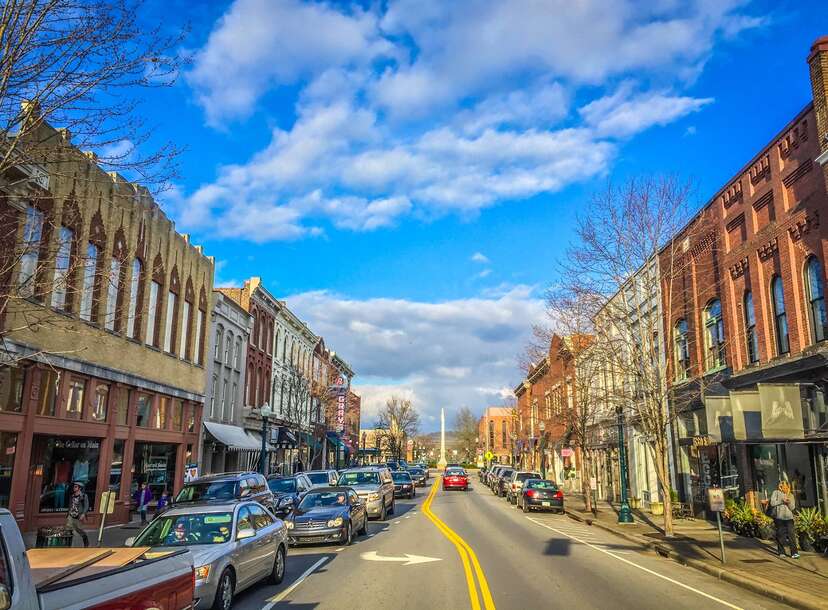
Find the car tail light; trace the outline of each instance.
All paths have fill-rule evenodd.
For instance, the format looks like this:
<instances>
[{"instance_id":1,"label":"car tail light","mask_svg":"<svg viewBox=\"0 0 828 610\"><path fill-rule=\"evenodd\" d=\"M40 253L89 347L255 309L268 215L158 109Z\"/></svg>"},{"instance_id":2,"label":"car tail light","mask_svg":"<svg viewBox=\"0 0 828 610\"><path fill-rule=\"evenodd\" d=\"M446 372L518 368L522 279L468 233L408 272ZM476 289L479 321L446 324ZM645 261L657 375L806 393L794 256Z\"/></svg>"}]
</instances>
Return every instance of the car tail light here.
<instances>
[{"instance_id":1,"label":"car tail light","mask_svg":"<svg viewBox=\"0 0 828 610\"><path fill-rule=\"evenodd\" d=\"M527 491L526 494L528 497L533 498L537 495L537 492L535 490L531 490L531 489Z\"/></svg>"},{"instance_id":2,"label":"car tail light","mask_svg":"<svg viewBox=\"0 0 828 610\"><path fill-rule=\"evenodd\" d=\"M559 489L555 494L554 497L557 499L563 499L564 497L563 491Z\"/></svg>"}]
</instances>

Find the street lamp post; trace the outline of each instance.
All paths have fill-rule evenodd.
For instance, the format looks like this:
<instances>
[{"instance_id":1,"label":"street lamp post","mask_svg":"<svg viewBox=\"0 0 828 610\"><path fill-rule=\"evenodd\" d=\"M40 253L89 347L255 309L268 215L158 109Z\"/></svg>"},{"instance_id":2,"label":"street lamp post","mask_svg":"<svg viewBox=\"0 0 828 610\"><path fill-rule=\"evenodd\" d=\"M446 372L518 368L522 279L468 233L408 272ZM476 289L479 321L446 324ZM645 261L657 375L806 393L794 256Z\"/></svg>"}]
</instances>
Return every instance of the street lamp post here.
<instances>
[{"instance_id":1,"label":"street lamp post","mask_svg":"<svg viewBox=\"0 0 828 610\"><path fill-rule=\"evenodd\" d=\"M540 461L542 478L546 479L546 444L545 423L542 419L539 423L539 428L540 434L539 445L541 453Z\"/></svg>"},{"instance_id":2,"label":"street lamp post","mask_svg":"<svg viewBox=\"0 0 828 610\"><path fill-rule=\"evenodd\" d=\"M265 402L260 408L260 413L262 420L262 443L261 448L260 471L262 475L267 476L268 472L268 449L267 438L268 418L274 413L268 403Z\"/></svg>"},{"instance_id":3,"label":"street lamp post","mask_svg":"<svg viewBox=\"0 0 828 610\"><path fill-rule=\"evenodd\" d=\"M630 524L634 522L633 516L628 502L627 493L627 475L626 452L624 436L624 420L622 406L617 406L616 410L618 425L619 458L620 462L621 505L619 510L618 519L618 524Z\"/></svg>"},{"instance_id":4,"label":"street lamp post","mask_svg":"<svg viewBox=\"0 0 828 610\"><path fill-rule=\"evenodd\" d=\"M367 457L365 452L366 448L366 441L367 433L363 431L361 435L362 447L362 465L366 465L366 459Z\"/></svg>"}]
</instances>

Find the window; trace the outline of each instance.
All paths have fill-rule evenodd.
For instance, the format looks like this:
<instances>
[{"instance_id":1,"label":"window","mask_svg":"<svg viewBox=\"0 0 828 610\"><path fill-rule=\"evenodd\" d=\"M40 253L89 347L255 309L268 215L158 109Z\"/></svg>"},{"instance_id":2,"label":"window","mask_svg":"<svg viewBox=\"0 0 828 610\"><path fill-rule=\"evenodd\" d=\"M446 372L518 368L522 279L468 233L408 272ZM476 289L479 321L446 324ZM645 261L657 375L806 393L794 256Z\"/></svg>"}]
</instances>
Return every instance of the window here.
<instances>
[{"instance_id":1,"label":"window","mask_svg":"<svg viewBox=\"0 0 828 610\"><path fill-rule=\"evenodd\" d=\"M80 419L83 407L83 402L85 390L86 382L82 380L72 380L69 385L69 389L66 402L66 417L70 419Z\"/></svg>"},{"instance_id":2,"label":"window","mask_svg":"<svg viewBox=\"0 0 828 610\"><path fill-rule=\"evenodd\" d=\"M116 440L114 443L111 464L109 486L109 490L116 492L116 498L120 498L120 492L123 467L123 460L125 441L123 440Z\"/></svg>"},{"instance_id":3,"label":"window","mask_svg":"<svg viewBox=\"0 0 828 610\"><path fill-rule=\"evenodd\" d=\"M508 446L507 445L507 425L505 421L501 421L501 445L504 447Z\"/></svg>"},{"instance_id":4,"label":"window","mask_svg":"<svg viewBox=\"0 0 828 610\"><path fill-rule=\"evenodd\" d=\"M55 260L55 266L52 296L52 307L62 310L68 310L67 295L69 286L72 246L74 239L74 234L73 230L62 225L59 232L59 240Z\"/></svg>"},{"instance_id":5,"label":"window","mask_svg":"<svg viewBox=\"0 0 828 610\"><path fill-rule=\"evenodd\" d=\"M237 524L237 531L245 529L253 529L253 527L250 512L248 507L244 506L239 510Z\"/></svg>"},{"instance_id":6,"label":"window","mask_svg":"<svg viewBox=\"0 0 828 610\"><path fill-rule=\"evenodd\" d=\"M105 422L107 419L107 415L109 391L109 386L107 385L97 384L95 390L95 401L92 413L92 419L99 422Z\"/></svg>"},{"instance_id":7,"label":"window","mask_svg":"<svg viewBox=\"0 0 828 610\"><path fill-rule=\"evenodd\" d=\"M202 350L203 340L203 334L205 313L203 309L199 309L196 321L196 328L195 339L196 343L194 360L200 365L202 365L204 361Z\"/></svg>"},{"instance_id":8,"label":"window","mask_svg":"<svg viewBox=\"0 0 828 610\"><path fill-rule=\"evenodd\" d=\"M182 322L181 341L179 355L182 359L189 359L191 356L188 349L190 342L190 325L191 303L185 300L183 304Z\"/></svg>"},{"instance_id":9,"label":"window","mask_svg":"<svg viewBox=\"0 0 828 610\"><path fill-rule=\"evenodd\" d=\"M118 398L116 408L117 409L116 416L116 424L124 426L128 425L128 410L133 391L122 387L118 393Z\"/></svg>"},{"instance_id":10,"label":"window","mask_svg":"<svg viewBox=\"0 0 828 610\"><path fill-rule=\"evenodd\" d=\"M234 416L236 403L236 398L238 391L238 384L233 382L232 388L232 392L230 396L230 411L229 420L232 421L234 420Z\"/></svg>"},{"instance_id":11,"label":"window","mask_svg":"<svg viewBox=\"0 0 828 610\"><path fill-rule=\"evenodd\" d=\"M158 317L159 301L161 286L158 282L152 281L150 285L150 290L147 322L145 342L148 345L157 346L157 325L160 321Z\"/></svg>"},{"instance_id":12,"label":"window","mask_svg":"<svg viewBox=\"0 0 828 610\"><path fill-rule=\"evenodd\" d=\"M182 400L174 400L172 406L172 426L175 431L181 431L183 423L184 409L184 404Z\"/></svg>"},{"instance_id":13,"label":"window","mask_svg":"<svg viewBox=\"0 0 828 610\"><path fill-rule=\"evenodd\" d=\"M243 346L242 340L240 337L236 339L235 358L235 370L241 370L242 344Z\"/></svg>"},{"instance_id":14,"label":"window","mask_svg":"<svg viewBox=\"0 0 828 610\"><path fill-rule=\"evenodd\" d=\"M228 367L232 365L233 343L233 338L232 334L228 332L225 342L225 347L224 362Z\"/></svg>"},{"instance_id":15,"label":"window","mask_svg":"<svg viewBox=\"0 0 828 610\"><path fill-rule=\"evenodd\" d=\"M816 257L810 256L806 264L806 293L808 301L812 340L815 342L823 341L828 335L828 318L826 314L823 284L822 268Z\"/></svg>"},{"instance_id":16,"label":"window","mask_svg":"<svg viewBox=\"0 0 828 610\"><path fill-rule=\"evenodd\" d=\"M192 404L188 410L187 428L187 432L191 433L195 431L195 413L196 407Z\"/></svg>"},{"instance_id":17,"label":"window","mask_svg":"<svg viewBox=\"0 0 828 610\"><path fill-rule=\"evenodd\" d=\"M676 323L674 330L674 350L675 366L676 370L675 374L676 380L683 380L688 377L690 366L690 360L688 338L688 328L686 320L682 319Z\"/></svg>"},{"instance_id":18,"label":"window","mask_svg":"<svg viewBox=\"0 0 828 610\"><path fill-rule=\"evenodd\" d=\"M87 246L86 257L83 267L82 292L81 294L80 315L81 319L91 321L93 317L94 294L96 282L96 273L99 250L98 246L90 242Z\"/></svg>"},{"instance_id":19,"label":"window","mask_svg":"<svg viewBox=\"0 0 828 610\"><path fill-rule=\"evenodd\" d=\"M220 325L216 331L216 335L214 349L214 360L221 363L221 351L223 343L223 329Z\"/></svg>"},{"instance_id":20,"label":"window","mask_svg":"<svg viewBox=\"0 0 828 610\"><path fill-rule=\"evenodd\" d=\"M156 429L166 429L167 416L170 399L163 396L156 400L156 407L153 415L152 427Z\"/></svg>"},{"instance_id":21,"label":"window","mask_svg":"<svg viewBox=\"0 0 828 610\"><path fill-rule=\"evenodd\" d=\"M280 330L277 326L275 333L275 344L274 357L278 360L282 358L282 356L280 353Z\"/></svg>"},{"instance_id":22,"label":"window","mask_svg":"<svg viewBox=\"0 0 828 610\"><path fill-rule=\"evenodd\" d=\"M110 270L107 287L107 293L106 316L104 323L106 329L113 330L116 328L117 306L117 301L120 290L121 266L121 262L116 258L112 258L110 265Z\"/></svg>"},{"instance_id":23,"label":"window","mask_svg":"<svg viewBox=\"0 0 828 610\"><path fill-rule=\"evenodd\" d=\"M139 394L137 401L137 418L136 425L140 427L148 427L152 400L149 395Z\"/></svg>"},{"instance_id":24,"label":"window","mask_svg":"<svg viewBox=\"0 0 828 610\"><path fill-rule=\"evenodd\" d=\"M127 336L137 340L139 336L140 330L137 317L140 309L139 304L139 299L140 283L142 276L142 264L140 260L136 258L133 262L132 267L132 276L130 282L130 299L128 308L127 329Z\"/></svg>"},{"instance_id":25,"label":"window","mask_svg":"<svg viewBox=\"0 0 828 610\"><path fill-rule=\"evenodd\" d=\"M35 292L35 284L37 280L37 270L42 242L44 216L42 212L33 206L29 205L26 211L23 239L23 251L20 258L19 291L22 296L33 296Z\"/></svg>"},{"instance_id":26,"label":"window","mask_svg":"<svg viewBox=\"0 0 828 610\"><path fill-rule=\"evenodd\" d=\"M215 402L216 394L218 387L218 376L213 374L212 382L210 398L210 417L213 418L215 417Z\"/></svg>"},{"instance_id":27,"label":"window","mask_svg":"<svg viewBox=\"0 0 828 610\"><path fill-rule=\"evenodd\" d=\"M549 391L546 391L544 397L544 419L550 419L552 415L551 406L551 396Z\"/></svg>"},{"instance_id":28,"label":"window","mask_svg":"<svg viewBox=\"0 0 828 610\"><path fill-rule=\"evenodd\" d=\"M13 412L22 412L24 392L25 369L18 367L4 366L0 366L0 411Z\"/></svg>"},{"instance_id":29,"label":"window","mask_svg":"<svg viewBox=\"0 0 828 610\"><path fill-rule=\"evenodd\" d=\"M228 384L227 379L223 380L222 388L221 405L223 416L225 420L227 419L228 401L227 392L228 388Z\"/></svg>"},{"instance_id":30,"label":"window","mask_svg":"<svg viewBox=\"0 0 828 610\"><path fill-rule=\"evenodd\" d=\"M705 334L706 338L705 345L705 362L706 370L713 370L725 366L725 339L721 303L719 299L715 299L707 305L704 311Z\"/></svg>"},{"instance_id":31,"label":"window","mask_svg":"<svg viewBox=\"0 0 828 610\"><path fill-rule=\"evenodd\" d=\"M744 311L745 331L747 350L748 363L753 364L759 362L758 345L758 336L757 338L755 315L751 291L746 291L743 300Z\"/></svg>"},{"instance_id":32,"label":"window","mask_svg":"<svg viewBox=\"0 0 828 610\"><path fill-rule=\"evenodd\" d=\"M43 416L55 416L61 380L61 373L50 370L43 370L41 373L39 402L37 414Z\"/></svg>"},{"instance_id":33,"label":"window","mask_svg":"<svg viewBox=\"0 0 828 610\"><path fill-rule=\"evenodd\" d=\"M771 283L772 302L773 310L776 340L777 355L788 354L790 349L789 340L787 318L785 309L784 292L782 281L780 277L777 275L772 278Z\"/></svg>"},{"instance_id":34,"label":"window","mask_svg":"<svg viewBox=\"0 0 828 610\"><path fill-rule=\"evenodd\" d=\"M166 311L165 332L164 351L168 353L174 353L174 348L176 336L175 333L176 330L175 325L177 310L177 296L174 292L169 291Z\"/></svg>"}]
</instances>

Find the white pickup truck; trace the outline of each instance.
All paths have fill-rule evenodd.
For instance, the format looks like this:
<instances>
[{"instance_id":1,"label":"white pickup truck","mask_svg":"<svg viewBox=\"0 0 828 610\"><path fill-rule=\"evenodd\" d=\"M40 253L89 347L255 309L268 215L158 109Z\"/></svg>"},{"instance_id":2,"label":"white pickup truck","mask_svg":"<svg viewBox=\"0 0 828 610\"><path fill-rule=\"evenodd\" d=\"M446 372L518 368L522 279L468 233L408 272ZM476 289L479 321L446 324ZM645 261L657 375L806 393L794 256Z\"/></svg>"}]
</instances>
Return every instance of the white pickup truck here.
<instances>
[{"instance_id":1,"label":"white pickup truck","mask_svg":"<svg viewBox=\"0 0 828 610\"><path fill-rule=\"evenodd\" d=\"M195 581L191 554L187 551L154 552L146 548L51 548L26 551L21 534L11 513L5 509L0 509L0 610L120 610L124 608L152 608L160 610L192 610Z\"/></svg>"}]
</instances>

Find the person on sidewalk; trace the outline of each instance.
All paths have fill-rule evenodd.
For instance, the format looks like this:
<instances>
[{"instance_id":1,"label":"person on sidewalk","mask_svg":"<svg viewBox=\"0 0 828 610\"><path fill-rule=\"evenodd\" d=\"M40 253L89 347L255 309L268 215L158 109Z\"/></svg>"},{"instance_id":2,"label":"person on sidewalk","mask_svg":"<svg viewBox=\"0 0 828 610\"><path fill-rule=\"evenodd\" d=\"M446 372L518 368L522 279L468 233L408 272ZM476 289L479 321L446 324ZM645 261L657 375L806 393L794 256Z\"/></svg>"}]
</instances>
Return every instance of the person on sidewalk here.
<instances>
[{"instance_id":1,"label":"person on sidewalk","mask_svg":"<svg viewBox=\"0 0 828 610\"><path fill-rule=\"evenodd\" d=\"M784 546L786 539L791 551L791 557L795 559L800 558L797 550L793 511L795 506L793 494L787 481L782 480L778 485L778 489L774 491L769 502L770 508L770 515L774 520L776 531L777 552L778 556L785 556L785 550Z\"/></svg>"},{"instance_id":2,"label":"person on sidewalk","mask_svg":"<svg viewBox=\"0 0 828 610\"><path fill-rule=\"evenodd\" d=\"M73 483L73 491L69 503L69 509L66 521L66 527L72 530L74 539L74 533L78 533L82 539L84 547L89 547L89 541L86 533L83 527L89 507L89 502L86 494L83 489L83 483L77 481Z\"/></svg>"},{"instance_id":3,"label":"person on sidewalk","mask_svg":"<svg viewBox=\"0 0 828 610\"><path fill-rule=\"evenodd\" d=\"M162 492L162 493L157 503L156 508L155 514L157 515L161 513L169 504L169 496L167 492L166 487Z\"/></svg>"},{"instance_id":4,"label":"person on sidewalk","mask_svg":"<svg viewBox=\"0 0 828 610\"><path fill-rule=\"evenodd\" d=\"M142 526L147 523L147 513L149 505L153 498L151 490L147 486L146 482L142 482L135 495L135 500L138 512L139 512Z\"/></svg>"}]
</instances>

